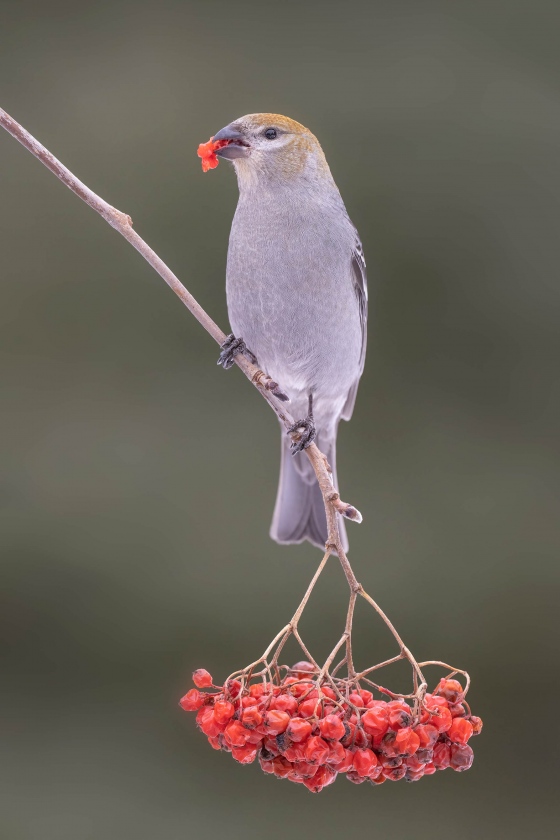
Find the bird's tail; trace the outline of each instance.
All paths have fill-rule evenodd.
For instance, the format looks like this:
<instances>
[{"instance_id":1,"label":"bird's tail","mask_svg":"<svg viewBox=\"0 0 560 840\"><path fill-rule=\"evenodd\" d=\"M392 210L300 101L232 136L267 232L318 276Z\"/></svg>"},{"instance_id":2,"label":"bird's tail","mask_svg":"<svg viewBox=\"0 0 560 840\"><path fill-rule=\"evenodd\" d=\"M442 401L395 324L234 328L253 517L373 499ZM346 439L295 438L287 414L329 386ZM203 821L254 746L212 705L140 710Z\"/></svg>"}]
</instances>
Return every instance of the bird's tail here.
<instances>
[{"instance_id":1,"label":"bird's tail","mask_svg":"<svg viewBox=\"0 0 560 840\"><path fill-rule=\"evenodd\" d=\"M304 452L292 456L289 438L283 433L282 444L280 478L270 535L276 542L283 544L301 543L306 540L323 550L327 539L327 526L323 498L314 473ZM336 438L325 441L317 441L317 445L326 456L332 469L334 484L337 488L336 467ZM344 551L348 550L347 534L343 520L339 515L338 520Z\"/></svg>"}]
</instances>

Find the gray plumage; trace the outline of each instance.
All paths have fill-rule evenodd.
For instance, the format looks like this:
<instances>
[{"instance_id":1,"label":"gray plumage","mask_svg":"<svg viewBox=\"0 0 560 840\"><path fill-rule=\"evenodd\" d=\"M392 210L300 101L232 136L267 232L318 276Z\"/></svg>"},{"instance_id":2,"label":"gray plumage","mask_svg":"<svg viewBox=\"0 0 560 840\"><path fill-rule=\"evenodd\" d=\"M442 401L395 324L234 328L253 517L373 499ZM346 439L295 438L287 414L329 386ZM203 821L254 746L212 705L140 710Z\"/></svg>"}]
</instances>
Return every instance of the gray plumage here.
<instances>
[{"instance_id":1,"label":"gray plumage","mask_svg":"<svg viewBox=\"0 0 560 840\"><path fill-rule=\"evenodd\" d=\"M259 114L243 117L223 129L214 139L233 139L218 154L233 161L238 178L240 195L230 235L226 282L229 317L234 336L243 338L248 348L257 356L259 366L290 396L289 410L296 420L307 416L309 394L313 396L313 417L317 432L316 443L329 459L336 488L336 437L339 420L351 417L365 356L367 304L365 264L359 237L347 213L317 139L300 124L279 115ZM327 537L326 520L322 497L308 458L301 452L292 457L287 436L283 432L280 482L270 535L279 543L299 543L306 539L323 549ZM342 539L347 548L346 533L341 519ZM264 134L272 128L277 136L271 138Z\"/></svg>"}]
</instances>

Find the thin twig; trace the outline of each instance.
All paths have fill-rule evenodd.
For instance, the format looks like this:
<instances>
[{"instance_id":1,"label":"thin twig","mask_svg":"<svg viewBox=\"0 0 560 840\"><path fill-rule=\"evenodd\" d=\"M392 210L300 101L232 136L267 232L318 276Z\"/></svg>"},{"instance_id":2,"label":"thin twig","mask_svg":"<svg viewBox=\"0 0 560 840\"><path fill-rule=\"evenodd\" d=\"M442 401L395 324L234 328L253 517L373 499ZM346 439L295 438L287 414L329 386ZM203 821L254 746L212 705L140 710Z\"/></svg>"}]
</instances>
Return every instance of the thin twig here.
<instances>
[{"instance_id":1,"label":"thin twig","mask_svg":"<svg viewBox=\"0 0 560 840\"><path fill-rule=\"evenodd\" d=\"M360 680L364 679L367 675L374 671L387 666L403 659L404 655L401 653L394 657L379 663L364 670L356 675L356 679Z\"/></svg>"}]
</instances>

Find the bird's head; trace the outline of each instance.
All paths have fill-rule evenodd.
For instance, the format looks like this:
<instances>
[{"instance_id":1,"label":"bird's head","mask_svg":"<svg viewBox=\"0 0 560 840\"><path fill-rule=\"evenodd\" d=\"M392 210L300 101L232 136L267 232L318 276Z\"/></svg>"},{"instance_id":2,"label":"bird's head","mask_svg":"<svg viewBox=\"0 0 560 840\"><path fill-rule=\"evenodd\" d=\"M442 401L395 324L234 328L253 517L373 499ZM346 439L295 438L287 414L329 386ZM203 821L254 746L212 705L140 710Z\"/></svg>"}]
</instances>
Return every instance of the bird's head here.
<instances>
[{"instance_id":1,"label":"bird's head","mask_svg":"<svg viewBox=\"0 0 560 840\"><path fill-rule=\"evenodd\" d=\"M227 141L227 145L215 151L218 156L230 160L234 164L241 189L266 183L271 186L275 184L286 184L299 177L313 180L332 179L323 151L316 137L306 128L294 120L278 114L261 113L247 115L235 120L218 132L213 139Z\"/></svg>"}]
</instances>

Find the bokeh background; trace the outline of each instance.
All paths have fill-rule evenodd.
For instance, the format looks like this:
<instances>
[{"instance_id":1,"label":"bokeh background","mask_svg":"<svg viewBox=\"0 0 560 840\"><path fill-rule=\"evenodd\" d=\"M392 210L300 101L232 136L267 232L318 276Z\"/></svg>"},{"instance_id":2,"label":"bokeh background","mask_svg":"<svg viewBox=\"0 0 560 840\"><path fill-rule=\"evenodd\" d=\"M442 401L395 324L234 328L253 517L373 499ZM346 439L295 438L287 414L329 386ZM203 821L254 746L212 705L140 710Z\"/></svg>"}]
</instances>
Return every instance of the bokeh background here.
<instances>
[{"instance_id":1,"label":"bokeh background","mask_svg":"<svg viewBox=\"0 0 560 840\"><path fill-rule=\"evenodd\" d=\"M135 251L6 134L0 135L0 311L2 586L2 800L0 834L6 840L176 840L197 835L248 838L375 836L398 838L548 838L554 836L558 754L551 739L557 713L558 515L557 429L558 425L560 139L559 8L547 0L350 0L344 3L146 0L49 3L1 0L0 104L105 199L132 216L136 227L222 326L227 324L224 284L227 239L238 188L227 164L203 178L195 146L238 115L258 111L284 112L311 127L321 140L368 257L372 301L367 365L352 423L340 428L339 461L342 493L365 513L363 526L348 526L357 576L388 612L419 659L440 658L467 668L474 679L470 700L486 724L469 774L443 773L414 785L354 786L342 780L317 797L212 751L177 704L195 667L205 666L219 679L256 657L290 617L320 557L310 546L281 548L268 540L279 462L277 421L237 369L226 374L215 365L217 347ZM318 656L325 655L340 632L347 593L333 560L307 612L302 630ZM357 646L363 666L396 650L384 627L363 609L357 617ZM397 670L385 681L404 687L406 674Z\"/></svg>"}]
</instances>

